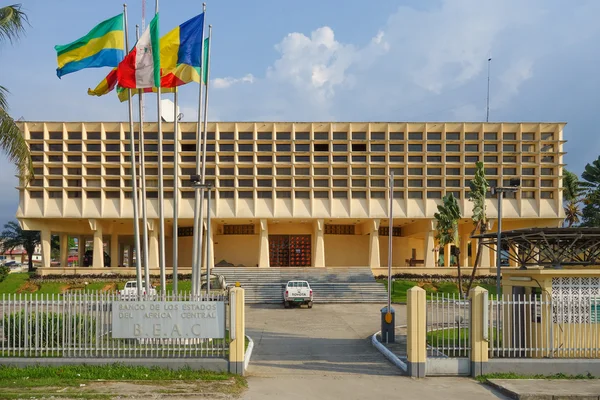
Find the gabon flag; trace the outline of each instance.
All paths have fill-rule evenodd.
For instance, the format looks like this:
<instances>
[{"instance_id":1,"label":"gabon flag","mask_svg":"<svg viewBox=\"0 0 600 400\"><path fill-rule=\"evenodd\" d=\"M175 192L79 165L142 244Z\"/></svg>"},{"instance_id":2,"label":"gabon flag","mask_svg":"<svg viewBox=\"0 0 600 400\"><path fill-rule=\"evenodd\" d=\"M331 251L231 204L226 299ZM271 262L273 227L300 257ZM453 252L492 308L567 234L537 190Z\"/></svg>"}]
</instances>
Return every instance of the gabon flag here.
<instances>
[{"instance_id":1,"label":"gabon flag","mask_svg":"<svg viewBox=\"0 0 600 400\"><path fill-rule=\"evenodd\" d=\"M157 87L160 85L160 57L159 34L159 16L157 13L150 23L149 27L145 30L133 49L119 64L117 68L117 77L118 85L125 88L138 89Z\"/></svg>"}]
</instances>

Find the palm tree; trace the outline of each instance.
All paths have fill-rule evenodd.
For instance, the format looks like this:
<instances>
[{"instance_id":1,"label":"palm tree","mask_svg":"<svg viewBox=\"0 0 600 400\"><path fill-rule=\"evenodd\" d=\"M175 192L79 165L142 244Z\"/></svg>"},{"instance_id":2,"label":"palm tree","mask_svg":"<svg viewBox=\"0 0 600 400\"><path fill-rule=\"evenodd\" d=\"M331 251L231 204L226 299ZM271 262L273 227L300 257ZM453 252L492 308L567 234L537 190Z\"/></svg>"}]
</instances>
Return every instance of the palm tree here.
<instances>
[{"instance_id":1,"label":"palm tree","mask_svg":"<svg viewBox=\"0 0 600 400\"><path fill-rule=\"evenodd\" d=\"M0 147L5 153L10 161L14 162L17 167L20 176L26 183L32 175L32 165L28 147L20 130L13 119L8 113L8 105L7 96L9 92L7 88L0 85ZM25 31L25 27L28 23L27 15L22 11L20 3L10 6L0 7L0 45L6 41L13 43L21 37Z\"/></svg>"},{"instance_id":2,"label":"palm tree","mask_svg":"<svg viewBox=\"0 0 600 400\"><path fill-rule=\"evenodd\" d=\"M0 234L0 248L3 252L12 250L16 248L21 247L25 250L28 256L28 271L33 273L33 256L37 245L39 245L41 240L39 231L23 231L17 222L11 221L4 225L4 229Z\"/></svg>"},{"instance_id":3,"label":"palm tree","mask_svg":"<svg viewBox=\"0 0 600 400\"><path fill-rule=\"evenodd\" d=\"M600 157L590 164L587 164L582 175L583 180L580 184L583 190L585 197L583 200L584 206L582 212L582 225L590 227L600 227Z\"/></svg>"},{"instance_id":4,"label":"palm tree","mask_svg":"<svg viewBox=\"0 0 600 400\"><path fill-rule=\"evenodd\" d=\"M470 187L469 200L473 202L473 214L472 219L474 227L473 231L471 233L471 237L477 233L482 234L486 233L487 227L486 202L486 195L489 188L489 184L485 176L485 168L483 162L476 162L476 169L474 177L469 184ZM470 290L476 274L476 270L480 261L481 253L478 245L470 280L467 289L467 294Z\"/></svg>"},{"instance_id":5,"label":"palm tree","mask_svg":"<svg viewBox=\"0 0 600 400\"><path fill-rule=\"evenodd\" d=\"M438 242L440 247L444 249L447 244L453 244L458 249L460 242L458 227L458 223L461 217L460 209L456 199L451 193L444 196L441 204L437 206L438 212L434 214L437 224L435 238ZM457 262L458 272L458 283L460 296L463 297L462 286L462 280L460 266L460 261ZM445 254L450 260L451 254ZM459 256L459 250L455 253Z\"/></svg>"},{"instance_id":6,"label":"palm tree","mask_svg":"<svg viewBox=\"0 0 600 400\"><path fill-rule=\"evenodd\" d=\"M566 203L564 206L565 216L565 221L568 228L575 224L579 224L582 213L579 206L582 200L582 186L576 174L575 174L565 169L563 171L563 198Z\"/></svg>"}]
</instances>

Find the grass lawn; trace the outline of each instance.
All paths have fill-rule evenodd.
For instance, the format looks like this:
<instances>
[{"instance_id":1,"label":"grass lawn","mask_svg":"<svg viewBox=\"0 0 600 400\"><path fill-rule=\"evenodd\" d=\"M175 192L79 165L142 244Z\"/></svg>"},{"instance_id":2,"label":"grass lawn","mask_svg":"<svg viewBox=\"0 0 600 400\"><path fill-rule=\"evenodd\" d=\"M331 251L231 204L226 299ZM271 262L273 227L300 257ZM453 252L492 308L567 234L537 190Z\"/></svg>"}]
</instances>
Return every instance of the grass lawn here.
<instances>
[{"instance_id":1,"label":"grass lawn","mask_svg":"<svg viewBox=\"0 0 600 400\"><path fill-rule=\"evenodd\" d=\"M434 294L459 294L457 282L418 281L397 279L393 281L392 292L392 303L405 303L407 300L407 290L417 285L426 291L428 299L432 298ZM495 298L496 292L496 286L493 284L480 284L474 283L472 287L480 286L488 290L490 297ZM387 290L388 286L387 279L377 280L384 284Z\"/></svg>"},{"instance_id":2,"label":"grass lawn","mask_svg":"<svg viewBox=\"0 0 600 400\"><path fill-rule=\"evenodd\" d=\"M29 278L29 273L13 273L8 275L6 279L0 283L0 293L17 293L17 290L27 282Z\"/></svg>"},{"instance_id":3,"label":"grass lawn","mask_svg":"<svg viewBox=\"0 0 600 400\"><path fill-rule=\"evenodd\" d=\"M53 398L67 397L72 398L113 398L116 393L110 393L110 387L107 392L102 390L103 386L113 386L121 381L139 385L139 389L157 386L151 390L169 392L172 387L178 383L184 383L188 385L188 391L192 390L196 394L207 391L232 395L239 395L247 386L247 382L243 377L222 372L202 371L195 371L188 368L174 370L165 368L149 367L131 367L120 364L110 364L101 366L80 365L55 367L39 366L20 368L5 366L0 366L0 398L25 398L42 397L52 394ZM118 393L124 395L130 393Z\"/></svg>"}]
</instances>

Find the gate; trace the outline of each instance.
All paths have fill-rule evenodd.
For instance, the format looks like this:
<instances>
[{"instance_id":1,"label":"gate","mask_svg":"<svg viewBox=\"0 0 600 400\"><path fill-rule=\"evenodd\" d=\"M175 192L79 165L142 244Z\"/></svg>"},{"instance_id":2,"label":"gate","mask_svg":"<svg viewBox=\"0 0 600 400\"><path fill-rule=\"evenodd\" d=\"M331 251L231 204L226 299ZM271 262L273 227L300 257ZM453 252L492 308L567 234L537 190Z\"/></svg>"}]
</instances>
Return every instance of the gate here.
<instances>
[{"instance_id":1,"label":"gate","mask_svg":"<svg viewBox=\"0 0 600 400\"><path fill-rule=\"evenodd\" d=\"M269 235L269 255L271 267L306 267L311 266L311 235Z\"/></svg>"}]
</instances>

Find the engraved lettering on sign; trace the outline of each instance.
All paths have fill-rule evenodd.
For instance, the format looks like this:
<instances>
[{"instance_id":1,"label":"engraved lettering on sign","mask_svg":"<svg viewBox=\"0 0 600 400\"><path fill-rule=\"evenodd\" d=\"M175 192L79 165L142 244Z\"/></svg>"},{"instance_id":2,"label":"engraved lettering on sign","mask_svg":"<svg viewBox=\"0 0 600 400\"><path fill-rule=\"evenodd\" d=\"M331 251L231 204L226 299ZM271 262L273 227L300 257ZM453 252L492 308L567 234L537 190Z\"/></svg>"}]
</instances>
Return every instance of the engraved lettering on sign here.
<instances>
[{"instance_id":1,"label":"engraved lettering on sign","mask_svg":"<svg viewBox=\"0 0 600 400\"><path fill-rule=\"evenodd\" d=\"M112 337L117 338L223 338L225 334L225 303L221 301L188 302L132 301L117 301L113 303L112 324Z\"/></svg>"}]
</instances>

